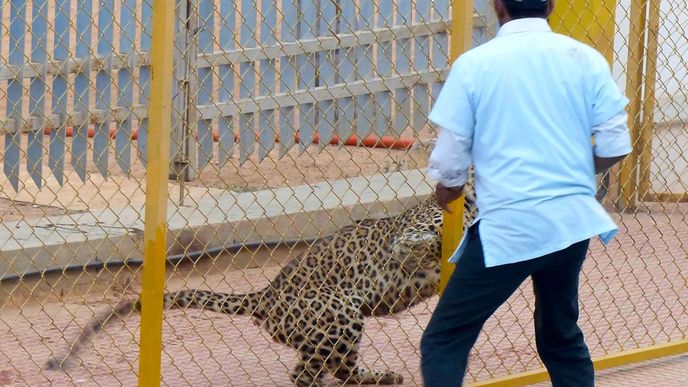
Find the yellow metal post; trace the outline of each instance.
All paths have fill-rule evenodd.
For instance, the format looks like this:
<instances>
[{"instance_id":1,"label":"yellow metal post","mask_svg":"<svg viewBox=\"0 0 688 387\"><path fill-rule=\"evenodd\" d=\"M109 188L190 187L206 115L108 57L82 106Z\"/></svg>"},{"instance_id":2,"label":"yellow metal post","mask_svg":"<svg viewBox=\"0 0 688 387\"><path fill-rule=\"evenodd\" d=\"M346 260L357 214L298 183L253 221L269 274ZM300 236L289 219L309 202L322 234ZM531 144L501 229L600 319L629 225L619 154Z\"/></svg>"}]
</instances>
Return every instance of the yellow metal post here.
<instances>
[{"instance_id":1,"label":"yellow metal post","mask_svg":"<svg viewBox=\"0 0 688 387\"><path fill-rule=\"evenodd\" d=\"M660 0L649 0L647 38L647 46L645 52L645 62L644 93L642 107L642 122L639 129L638 153L639 161L639 192L638 196L640 200L644 200L649 199L649 194L651 186L651 176L650 170L652 159L652 139L654 135L654 112L656 104L656 95L655 90L656 86L657 72L658 39L660 23Z\"/></svg>"},{"instance_id":2,"label":"yellow metal post","mask_svg":"<svg viewBox=\"0 0 688 387\"><path fill-rule=\"evenodd\" d=\"M463 230L464 200L463 196L449 205L451 213L444 212L443 217L442 240L442 262L440 280L438 291L441 295L444 290L455 266L447 261L458 246L461 239ZM473 22L474 4L474 0L454 0L452 3L452 15L451 42L450 53L452 62L463 53L472 47Z\"/></svg>"},{"instance_id":3,"label":"yellow metal post","mask_svg":"<svg viewBox=\"0 0 688 387\"><path fill-rule=\"evenodd\" d=\"M173 53L175 13L175 1L165 0L154 0L152 8L151 85L149 116L149 137L151 141L148 148L147 161L144 242L144 254L143 275L140 359L139 364L139 386L160 386L161 367L163 295L165 278L167 220L168 184L172 93L173 81Z\"/></svg>"},{"instance_id":4,"label":"yellow metal post","mask_svg":"<svg viewBox=\"0 0 688 387\"><path fill-rule=\"evenodd\" d=\"M647 10L647 0L631 0L629 46L626 90L630 100L629 109L629 125L633 147L633 151L622 163L620 175L620 182L621 196L620 201L617 205L620 210L632 210L636 207L638 175L638 160L640 129L642 125L641 119L642 99L643 65L643 57L645 53L645 45Z\"/></svg>"},{"instance_id":5,"label":"yellow metal post","mask_svg":"<svg viewBox=\"0 0 688 387\"><path fill-rule=\"evenodd\" d=\"M549 20L554 31L570 36L594 47L603 54L611 65L614 58L614 48L615 18L616 0L570 0L568 1L555 1L555 9Z\"/></svg>"},{"instance_id":6,"label":"yellow metal post","mask_svg":"<svg viewBox=\"0 0 688 387\"><path fill-rule=\"evenodd\" d=\"M637 363L688 353L688 340L675 342L655 345L638 349L625 351L594 358L593 361L595 371L600 371L630 364ZM548 381L550 379L546 369L540 369L488 380L481 382L470 384L469 387L513 387L526 386Z\"/></svg>"}]
</instances>

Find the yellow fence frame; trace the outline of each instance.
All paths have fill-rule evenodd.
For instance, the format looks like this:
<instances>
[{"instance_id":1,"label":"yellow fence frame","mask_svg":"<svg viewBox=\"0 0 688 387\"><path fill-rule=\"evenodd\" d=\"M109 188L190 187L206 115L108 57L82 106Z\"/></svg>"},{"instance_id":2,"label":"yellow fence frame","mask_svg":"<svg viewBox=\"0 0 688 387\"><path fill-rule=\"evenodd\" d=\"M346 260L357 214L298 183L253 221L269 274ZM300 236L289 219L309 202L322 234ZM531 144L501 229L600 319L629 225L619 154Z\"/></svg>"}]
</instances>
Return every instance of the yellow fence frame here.
<instances>
[{"instance_id":1,"label":"yellow fence frame","mask_svg":"<svg viewBox=\"0 0 688 387\"><path fill-rule=\"evenodd\" d=\"M626 351L592 359L595 371L599 371L631 364L682 354L688 352L688 340L674 343L663 344L634 350ZM492 379L482 382L471 384L470 387L515 387L524 386L549 381L549 377L546 369L541 369Z\"/></svg>"},{"instance_id":2,"label":"yellow fence frame","mask_svg":"<svg viewBox=\"0 0 688 387\"><path fill-rule=\"evenodd\" d=\"M621 195L617 204L617 208L622 211L630 211L635 209L637 201L638 171L638 155L641 150L639 139L640 135L642 107L643 58L645 54L645 37L647 14L647 0L632 0L630 12L629 49L627 65L627 75L626 92L629 98L628 117L629 125L633 147L633 151L622 163L619 177L620 191Z\"/></svg>"},{"instance_id":3,"label":"yellow fence frame","mask_svg":"<svg viewBox=\"0 0 688 387\"><path fill-rule=\"evenodd\" d=\"M462 237L464 227L463 223L465 195L462 195L459 199L449 204L450 213L445 211L443 215L442 238L442 258L440 278L438 293L442 294L454 270L454 265L448 261L456 249ZM451 60L453 63L460 55L468 50L472 47L473 28L474 0L452 0L452 9L451 44L450 50Z\"/></svg>"},{"instance_id":4,"label":"yellow fence frame","mask_svg":"<svg viewBox=\"0 0 688 387\"><path fill-rule=\"evenodd\" d=\"M658 44L660 20L660 0L649 0L647 35L647 44L645 58L646 62L645 79L645 94L643 97L642 109L643 113L642 122L639 131L639 180L638 193L640 200L645 201L661 200L661 194L657 194L651 193L651 174L650 170L652 161L652 139L654 135L654 124L656 100L656 93L655 89L657 74L657 66ZM669 201L673 202L684 201L688 195L684 194L673 195L669 194Z\"/></svg>"},{"instance_id":5,"label":"yellow fence frame","mask_svg":"<svg viewBox=\"0 0 688 387\"><path fill-rule=\"evenodd\" d=\"M153 141L148 148L148 159L146 183L143 278L141 300L141 316L139 376L139 386L160 386L161 376L163 297L165 281L165 269L167 250L167 218L170 133L172 110L173 64L175 12L175 2L167 0L154 0L152 6L151 84L149 115L149 136Z\"/></svg>"}]
</instances>

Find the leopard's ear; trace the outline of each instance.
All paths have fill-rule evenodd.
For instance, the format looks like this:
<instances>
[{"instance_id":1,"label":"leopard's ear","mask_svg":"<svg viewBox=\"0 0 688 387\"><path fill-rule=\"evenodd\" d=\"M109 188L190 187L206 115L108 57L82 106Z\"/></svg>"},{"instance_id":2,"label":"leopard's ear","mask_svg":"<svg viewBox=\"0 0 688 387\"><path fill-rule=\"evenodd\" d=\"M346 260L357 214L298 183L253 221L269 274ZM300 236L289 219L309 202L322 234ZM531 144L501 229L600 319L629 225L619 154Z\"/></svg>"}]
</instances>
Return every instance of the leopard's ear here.
<instances>
[{"instance_id":1,"label":"leopard's ear","mask_svg":"<svg viewBox=\"0 0 688 387\"><path fill-rule=\"evenodd\" d=\"M432 245L439 241L440 235L427 231L408 231L398 236L395 237L392 242L392 250L395 258L401 261L404 261L409 258L422 258L427 254L432 251Z\"/></svg>"}]
</instances>

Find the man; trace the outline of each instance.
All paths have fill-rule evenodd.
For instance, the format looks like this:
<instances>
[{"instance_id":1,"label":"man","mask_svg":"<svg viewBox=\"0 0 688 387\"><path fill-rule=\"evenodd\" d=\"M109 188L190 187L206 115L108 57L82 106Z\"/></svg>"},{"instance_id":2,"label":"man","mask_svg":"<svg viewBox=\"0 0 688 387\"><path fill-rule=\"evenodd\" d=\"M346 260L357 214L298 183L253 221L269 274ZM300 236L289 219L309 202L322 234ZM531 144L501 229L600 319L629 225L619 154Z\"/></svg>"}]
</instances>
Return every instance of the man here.
<instances>
[{"instance_id":1,"label":"man","mask_svg":"<svg viewBox=\"0 0 688 387\"><path fill-rule=\"evenodd\" d=\"M595 174L603 172L624 158L631 150L625 107L629 101L620 92L611 75L609 64L601 54L588 46L552 31L546 19L553 10L553 0L494 0L494 7L501 26L496 38L462 55L453 65L447 80L429 117L441 130L430 158L429 175L437 181L436 195L443 208L461 195L470 163L474 166L478 214L450 261L458 263L421 340L422 373L427 386L460 386L466 371L468 356L485 322L528 277L532 278L536 302L534 317L537 350L547 369L554 386L594 386L594 372L589 352L578 324L578 294L579 276L591 237L598 236L607 244L618 228L595 198Z\"/></svg>"}]
</instances>

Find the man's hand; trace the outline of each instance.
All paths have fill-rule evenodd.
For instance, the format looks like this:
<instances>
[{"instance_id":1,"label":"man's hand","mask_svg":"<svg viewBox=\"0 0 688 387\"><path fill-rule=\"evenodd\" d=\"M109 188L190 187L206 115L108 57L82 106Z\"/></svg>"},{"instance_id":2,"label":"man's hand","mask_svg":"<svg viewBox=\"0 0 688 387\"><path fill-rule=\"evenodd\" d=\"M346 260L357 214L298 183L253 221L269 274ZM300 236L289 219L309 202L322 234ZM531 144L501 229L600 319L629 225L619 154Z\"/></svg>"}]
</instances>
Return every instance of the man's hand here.
<instances>
[{"instance_id":1,"label":"man's hand","mask_svg":"<svg viewBox=\"0 0 688 387\"><path fill-rule=\"evenodd\" d=\"M624 156L605 158L594 156L595 171L595 175L605 173L609 169L619 162L626 158L627 155Z\"/></svg>"},{"instance_id":2,"label":"man's hand","mask_svg":"<svg viewBox=\"0 0 688 387\"><path fill-rule=\"evenodd\" d=\"M449 213L451 213L448 207L448 204L460 198L464 190L464 186L454 187L445 187L442 183L438 183L436 187L436 196L439 206L444 210Z\"/></svg>"}]
</instances>

